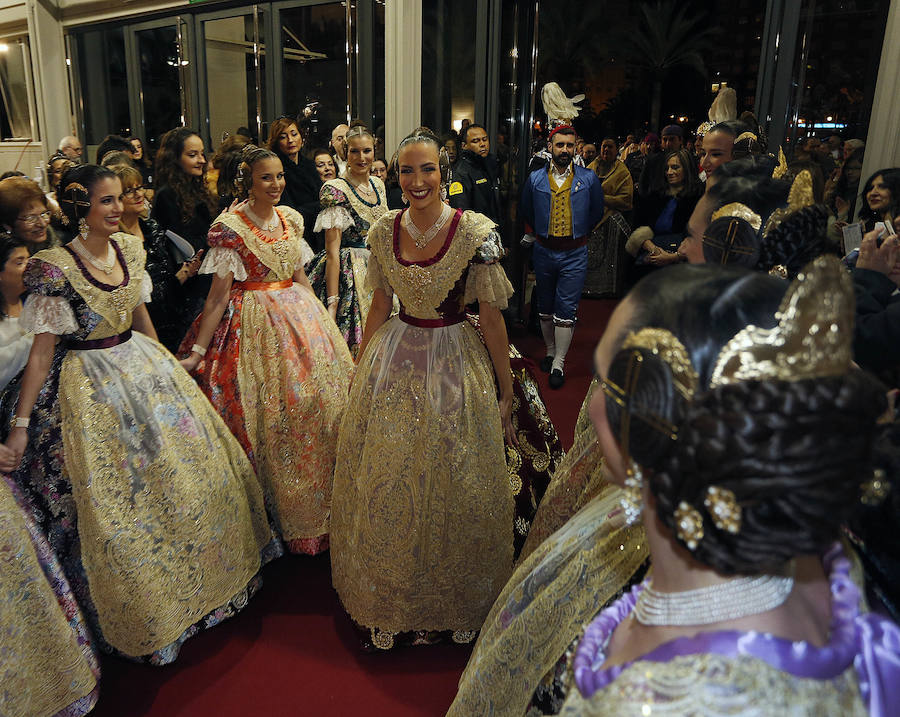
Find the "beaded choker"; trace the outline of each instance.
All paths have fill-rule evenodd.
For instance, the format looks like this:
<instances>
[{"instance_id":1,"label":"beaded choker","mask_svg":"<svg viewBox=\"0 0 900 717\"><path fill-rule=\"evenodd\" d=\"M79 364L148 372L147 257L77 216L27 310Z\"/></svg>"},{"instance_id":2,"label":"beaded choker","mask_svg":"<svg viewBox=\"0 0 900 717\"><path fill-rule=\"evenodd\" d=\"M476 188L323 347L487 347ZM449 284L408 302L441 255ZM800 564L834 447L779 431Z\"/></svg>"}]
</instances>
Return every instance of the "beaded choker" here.
<instances>
[{"instance_id":1,"label":"beaded choker","mask_svg":"<svg viewBox=\"0 0 900 717\"><path fill-rule=\"evenodd\" d=\"M405 227L407 231L413 239L417 247L421 249L428 245L441 230L454 211L448 204L442 204L442 210L435 222L429 228L423 232L416 226L411 217L409 211L405 212L403 218Z\"/></svg>"},{"instance_id":2,"label":"beaded choker","mask_svg":"<svg viewBox=\"0 0 900 717\"><path fill-rule=\"evenodd\" d=\"M720 584L681 592L667 593L654 590L650 582L638 596L633 613L636 620L642 624L652 626L687 626L706 625L733 620L769 611L783 604L792 590L794 583L793 577L762 575L753 577L739 577Z\"/></svg>"}]
</instances>

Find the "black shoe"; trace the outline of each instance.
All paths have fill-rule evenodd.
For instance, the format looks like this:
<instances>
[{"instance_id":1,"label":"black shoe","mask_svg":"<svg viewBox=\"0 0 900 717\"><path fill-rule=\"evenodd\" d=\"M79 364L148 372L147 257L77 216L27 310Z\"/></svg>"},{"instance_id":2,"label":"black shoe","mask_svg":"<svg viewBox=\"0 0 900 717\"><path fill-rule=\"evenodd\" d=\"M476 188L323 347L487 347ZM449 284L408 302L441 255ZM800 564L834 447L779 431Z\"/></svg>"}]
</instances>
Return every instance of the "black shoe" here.
<instances>
[{"instance_id":1,"label":"black shoe","mask_svg":"<svg viewBox=\"0 0 900 717\"><path fill-rule=\"evenodd\" d=\"M545 373L549 373L552 367L552 363L554 359L554 356L547 355L540 361L539 366L540 370Z\"/></svg>"},{"instance_id":2,"label":"black shoe","mask_svg":"<svg viewBox=\"0 0 900 717\"><path fill-rule=\"evenodd\" d=\"M564 375L562 371L558 369L554 369L550 374L549 379L549 386L553 389L557 389L561 388L564 384L565 380Z\"/></svg>"}]
</instances>

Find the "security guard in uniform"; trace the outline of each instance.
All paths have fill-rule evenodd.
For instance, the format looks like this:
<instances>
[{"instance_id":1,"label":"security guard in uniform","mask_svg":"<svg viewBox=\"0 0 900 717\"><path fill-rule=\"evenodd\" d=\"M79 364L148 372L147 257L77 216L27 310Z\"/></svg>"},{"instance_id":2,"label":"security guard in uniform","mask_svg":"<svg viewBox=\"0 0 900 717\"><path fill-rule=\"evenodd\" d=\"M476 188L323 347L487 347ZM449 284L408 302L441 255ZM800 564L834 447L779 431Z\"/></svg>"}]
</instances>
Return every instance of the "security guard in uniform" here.
<instances>
[{"instance_id":1,"label":"security guard in uniform","mask_svg":"<svg viewBox=\"0 0 900 717\"><path fill-rule=\"evenodd\" d=\"M487 133L484 127L478 124L470 124L461 136L462 144L462 152L453 170L453 175L448 194L452 208L470 209L485 215L499 225L501 224L501 215L499 189L499 165L495 155L490 154L490 145Z\"/></svg>"}]
</instances>

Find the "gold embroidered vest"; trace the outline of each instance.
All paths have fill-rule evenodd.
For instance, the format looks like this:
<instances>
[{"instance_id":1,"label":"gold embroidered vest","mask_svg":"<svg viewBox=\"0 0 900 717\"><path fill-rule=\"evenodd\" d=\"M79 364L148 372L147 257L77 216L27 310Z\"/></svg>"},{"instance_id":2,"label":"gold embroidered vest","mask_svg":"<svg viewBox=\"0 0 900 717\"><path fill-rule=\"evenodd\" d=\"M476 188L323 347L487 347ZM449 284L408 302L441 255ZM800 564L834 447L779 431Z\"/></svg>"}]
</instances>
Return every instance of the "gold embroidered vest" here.
<instances>
[{"instance_id":1,"label":"gold embroidered vest","mask_svg":"<svg viewBox=\"0 0 900 717\"><path fill-rule=\"evenodd\" d=\"M570 171L566 179L561 186L556 185L552 171L549 174L549 180L552 196L548 235L554 237L573 236L573 227L571 211L571 193L574 171Z\"/></svg>"}]
</instances>

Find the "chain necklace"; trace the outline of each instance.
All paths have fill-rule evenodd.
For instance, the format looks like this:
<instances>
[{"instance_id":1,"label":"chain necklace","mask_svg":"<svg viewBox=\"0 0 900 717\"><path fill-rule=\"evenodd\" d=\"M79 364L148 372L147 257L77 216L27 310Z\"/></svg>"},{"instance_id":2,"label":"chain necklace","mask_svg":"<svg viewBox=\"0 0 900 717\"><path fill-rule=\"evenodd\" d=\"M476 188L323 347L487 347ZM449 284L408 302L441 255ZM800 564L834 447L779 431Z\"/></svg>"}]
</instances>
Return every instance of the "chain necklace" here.
<instances>
[{"instance_id":1,"label":"chain necklace","mask_svg":"<svg viewBox=\"0 0 900 717\"><path fill-rule=\"evenodd\" d=\"M356 189L366 195L370 196L374 190L372 188L370 185L370 179L368 178L359 184L353 184L353 182L350 182Z\"/></svg>"},{"instance_id":2,"label":"chain necklace","mask_svg":"<svg viewBox=\"0 0 900 717\"><path fill-rule=\"evenodd\" d=\"M421 249L428 245L441 230L454 211L449 205L442 203L442 209L440 214L434 223L428 229L423 232L417 227L412 219L409 211L405 212L403 217L404 225L407 231L413 239L416 246Z\"/></svg>"},{"instance_id":3,"label":"chain necklace","mask_svg":"<svg viewBox=\"0 0 900 717\"><path fill-rule=\"evenodd\" d=\"M352 192L360 202L369 207L376 206L380 203L380 198L371 183L371 177L361 184L357 185L350 181L349 174L341 178L347 183ZM375 195L375 204L370 204L368 200L360 196L360 192L367 197L371 199L373 192Z\"/></svg>"},{"instance_id":4,"label":"chain necklace","mask_svg":"<svg viewBox=\"0 0 900 717\"><path fill-rule=\"evenodd\" d=\"M793 588L794 580L792 576L759 575L761 576L736 578L720 584L687 591L667 593L654 590L650 582L638 596L633 612L635 619L642 624L653 626L686 626L707 625L741 618L762 613L773 609L784 603Z\"/></svg>"},{"instance_id":5,"label":"chain necklace","mask_svg":"<svg viewBox=\"0 0 900 717\"><path fill-rule=\"evenodd\" d=\"M72 248L85 260L100 271L106 274L111 274L115 266L116 256L111 244L107 241L107 254L106 261L101 260L92 253L87 248L81 241L80 237L76 236L71 243Z\"/></svg>"}]
</instances>

